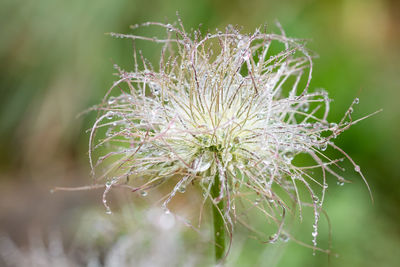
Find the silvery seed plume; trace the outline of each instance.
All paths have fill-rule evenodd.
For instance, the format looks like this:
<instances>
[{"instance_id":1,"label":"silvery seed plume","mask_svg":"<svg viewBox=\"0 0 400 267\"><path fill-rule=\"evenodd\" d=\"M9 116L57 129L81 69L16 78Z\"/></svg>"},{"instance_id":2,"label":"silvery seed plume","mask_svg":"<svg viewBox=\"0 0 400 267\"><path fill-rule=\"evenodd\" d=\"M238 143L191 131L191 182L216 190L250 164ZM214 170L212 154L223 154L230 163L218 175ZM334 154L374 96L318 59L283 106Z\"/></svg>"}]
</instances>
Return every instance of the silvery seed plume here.
<instances>
[{"instance_id":1,"label":"silvery seed plume","mask_svg":"<svg viewBox=\"0 0 400 267\"><path fill-rule=\"evenodd\" d=\"M146 195L148 190L168 180L177 182L163 203L163 208L169 213L168 204L175 195L193 184L202 189L205 203L209 198L214 205L223 200L226 204L224 210L220 210L226 223L226 227L231 233L235 222L239 221L241 203L250 203L278 227L276 234L271 236L269 242L274 242L284 234L285 215L289 212L302 214L302 207L310 207L315 211L312 238L313 246L316 250L318 223L327 188L327 173L333 175L341 185L346 181L338 172L343 170L338 164L346 157L365 181L359 167L345 152L335 145L333 140L346 129L362 119L353 120L351 114L358 99L354 100L338 124L327 121L331 101L325 91L309 92L312 69L312 56L304 46L304 41L288 38L281 29L281 34L269 34L256 30L252 35L243 34L233 26L229 26L222 32L203 34L199 31L186 32L180 20L177 26L153 22L133 26L132 28L156 26L166 29L164 38L112 33L114 37L148 41L160 44L161 50L159 65L155 67L135 49L134 58L135 62L134 71L125 71L115 65L119 77L106 95L102 104L93 108L100 113L90 132L89 155L93 174L99 180L106 180L103 203L110 214L106 196L113 187L127 187ZM292 162L298 153L307 155L316 163L310 166L298 166ZM220 181L219 197L211 198L210 188L217 173ZM323 153L329 146L343 154L343 159L331 159ZM105 138L95 138L95 133L103 128L105 133ZM101 175L94 174L101 165ZM97 149L101 155L95 158L94 153ZM309 196L298 193L302 190L308 192Z\"/></svg>"}]
</instances>

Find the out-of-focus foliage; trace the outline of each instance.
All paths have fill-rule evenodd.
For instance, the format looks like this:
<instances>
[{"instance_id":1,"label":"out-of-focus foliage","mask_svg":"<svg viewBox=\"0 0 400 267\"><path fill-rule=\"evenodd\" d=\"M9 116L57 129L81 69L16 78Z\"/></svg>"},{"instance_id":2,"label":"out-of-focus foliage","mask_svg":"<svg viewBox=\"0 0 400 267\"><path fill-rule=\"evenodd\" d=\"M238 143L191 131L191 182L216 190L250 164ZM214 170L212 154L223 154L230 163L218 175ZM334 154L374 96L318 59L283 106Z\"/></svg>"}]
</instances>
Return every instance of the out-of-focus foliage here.
<instances>
[{"instance_id":1,"label":"out-of-focus foliage","mask_svg":"<svg viewBox=\"0 0 400 267\"><path fill-rule=\"evenodd\" d=\"M132 43L127 40L117 40L103 34L107 32L129 32L129 25L147 21L176 21L175 11L179 11L187 27L207 29L223 28L228 24L243 25L243 32L250 32L267 22L271 31L279 31L273 26L276 18L281 24L289 37L310 38L308 46L321 56L315 62L311 88L325 88L335 101L330 119L337 121L356 96L361 100L353 115L359 117L383 108L383 112L353 127L343 135L338 144L356 160L366 174L375 198L375 204L371 204L366 188L357 177L347 177L355 182L342 187L329 186L326 207L332 221L333 233L333 249L340 257L330 257L331 266L395 266L399 260L400 234L398 226L400 199L400 137L400 109L398 102L400 95L400 31L400 4L393 0L292 1L238 0L204 1L162 0L108 1L104 0L72 1L29 0L25 1L3 0L0 5L1 39L0 44L0 166L1 230L13 236L36 224L44 228L49 221L59 224L62 218L73 216L64 211L75 205L83 205L83 193L78 198L55 206L63 198L57 195L50 197L35 190L60 183L74 185L90 184L86 151L88 137L85 131L90 126L95 114L91 114L75 119L77 114L94 103L98 103L113 81L113 61L128 69L133 68ZM327 256L322 254L312 255L312 251L291 242L275 246L262 244L250 239L244 241L243 250L236 247L232 254L237 256L238 267L253 264L277 263L277 266L328 266ZM298 232L303 241L310 243L311 222L304 222ZM152 54L154 46L138 41L137 46L149 59L159 54ZM37 219L42 208L54 200L47 216L58 220ZM328 246L328 229L322 229L319 244ZM99 194L93 194L96 198L86 204L101 205ZM236 238L244 239L248 233L244 233ZM45 196L49 201L41 201Z\"/></svg>"}]
</instances>

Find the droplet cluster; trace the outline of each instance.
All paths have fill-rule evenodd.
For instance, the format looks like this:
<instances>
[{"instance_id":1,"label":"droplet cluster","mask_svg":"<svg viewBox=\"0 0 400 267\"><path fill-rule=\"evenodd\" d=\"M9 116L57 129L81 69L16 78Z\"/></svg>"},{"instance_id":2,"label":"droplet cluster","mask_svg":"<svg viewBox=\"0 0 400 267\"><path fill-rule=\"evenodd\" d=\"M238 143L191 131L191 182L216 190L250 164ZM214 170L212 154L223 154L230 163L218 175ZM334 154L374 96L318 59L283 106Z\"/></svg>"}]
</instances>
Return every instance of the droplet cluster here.
<instances>
[{"instance_id":1,"label":"droplet cluster","mask_svg":"<svg viewBox=\"0 0 400 267\"><path fill-rule=\"evenodd\" d=\"M111 34L116 37L159 43L162 48L158 67L154 68L141 52L134 50L134 71L125 71L115 65L119 77L101 103L94 108L100 112L90 132L89 154L93 175L102 166L102 173L95 178L100 180L114 177L106 182L103 200L107 212L111 213L105 196L113 187L132 182L143 181L142 185L132 190L144 197L151 188L168 181L177 182L161 206L170 214L168 204L177 193L185 193L190 186L194 185L202 187L204 200L211 199L210 188L217 174L221 184L219 197L212 199L213 205L224 200L226 208L221 211L230 230L240 213L238 209L249 207L242 203L250 203L272 220L279 230L268 240L288 242L290 236L282 230L285 225L287 211L293 207L301 212L303 207L311 207L314 211L312 246L317 247L318 225L326 190L328 189L327 174L335 177L341 186L346 181L341 172L340 159L332 159L323 153L329 149L338 151L354 165L354 170L361 175L360 167L343 151L334 144L334 139L354 123L352 118L353 106L359 103L359 98L355 99L339 123L328 121L331 100L323 89L312 93L309 88L312 75L312 54L301 41L289 38L284 34L271 34L262 32L258 29L252 34L243 34L233 26L229 26L222 32L202 34L199 30L188 34L182 25L155 23L150 22L141 26L157 26L165 29L165 38L149 37L130 34ZM301 166L296 163L296 157L300 154L306 155L316 164L309 166ZM105 129L105 137L96 137L96 132ZM310 201L303 197L300 191L308 192Z\"/></svg>"}]
</instances>

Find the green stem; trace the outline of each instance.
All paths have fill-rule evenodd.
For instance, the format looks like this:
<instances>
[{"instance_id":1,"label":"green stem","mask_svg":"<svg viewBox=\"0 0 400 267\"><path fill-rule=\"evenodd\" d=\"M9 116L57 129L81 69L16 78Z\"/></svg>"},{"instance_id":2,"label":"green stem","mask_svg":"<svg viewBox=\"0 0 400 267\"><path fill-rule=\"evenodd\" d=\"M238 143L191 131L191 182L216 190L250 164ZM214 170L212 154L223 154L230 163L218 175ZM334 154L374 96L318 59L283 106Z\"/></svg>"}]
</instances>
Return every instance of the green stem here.
<instances>
[{"instance_id":1,"label":"green stem","mask_svg":"<svg viewBox=\"0 0 400 267\"><path fill-rule=\"evenodd\" d=\"M213 216L214 233L215 245L215 255L217 263L221 261L225 255L225 227L224 220L221 214L224 210L224 203L222 199L217 205L212 204ZM213 184L211 188L211 195L214 200L219 196L220 190L220 186L221 186L219 178L219 174L217 173L214 179Z\"/></svg>"}]
</instances>

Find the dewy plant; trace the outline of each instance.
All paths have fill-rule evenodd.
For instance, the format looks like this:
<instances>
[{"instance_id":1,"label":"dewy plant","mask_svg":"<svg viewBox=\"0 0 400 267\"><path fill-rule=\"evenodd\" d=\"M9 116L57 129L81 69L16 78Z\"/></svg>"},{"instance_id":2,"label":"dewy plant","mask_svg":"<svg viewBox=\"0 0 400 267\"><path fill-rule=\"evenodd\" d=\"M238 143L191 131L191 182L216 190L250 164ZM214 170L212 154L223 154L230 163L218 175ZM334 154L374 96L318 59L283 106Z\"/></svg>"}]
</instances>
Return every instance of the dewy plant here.
<instances>
[{"instance_id":1,"label":"dewy plant","mask_svg":"<svg viewBox=\"0 0 400 267\"><path fill-rule=\"evenodd\" d=\"M303 207L310 207L314 212L312 246L317 249L318 224L327 188L327 174L334 176L340 184L346 181L339 172L344 171L338 164L344 159L349 160L358 174L365 180L359 166L342 150L334 144L334 138L362 119L352 120L353 107L359 100L355 99L338 124L327 121L331 100L325 91L310 92L309 87L312 74L312 55L304 46L304 41L287 37L283 31L279 34L269 34L257 30L252 34L242 34L236 27L228 26L225 30L214 33L186 32L180 20L176 25L151 22L133 26L133 28L155 26L165 29L165 38L111 33L114 37L148 41L160 44L161 55L158 66L154 67L140 52L134 51L134 71L126 71L115 65L119 78L106 95L103 102L94 108L99 114L90 132L89 154L92 170L98 185L103 181L105 188L103 199L107 212L111 213L106 197L108 192L114 187L127 187L146 196L148 190L166 181L177 181L161 205L170 214L168 204L178 192L185 193L186 187L195 186L202 190L205 204L211 202L214 231L216 260L221 261L227 253L235 223L242 222L243 209L252 208L262 213L266 220L276 224L276 234L272 235L268 242L274 242L279 238L289 238L284 227L288 213L301 215ZM315 163L305 166L295 164L294 159L299 154L305 155ZM343 155L343 159L331 159L323 153L328 148L339 151ZM104 135L101 139L94 137L100 129ZM101 166L103 171L98 175L97 170Z\"/></svg>"}]
</instances>

